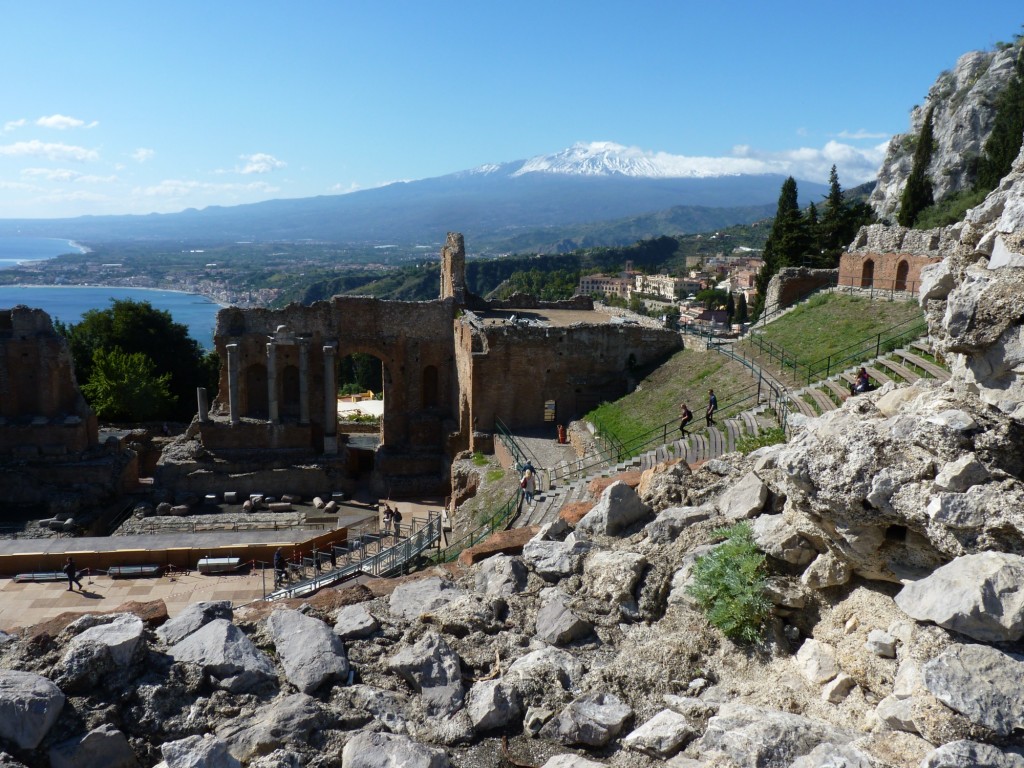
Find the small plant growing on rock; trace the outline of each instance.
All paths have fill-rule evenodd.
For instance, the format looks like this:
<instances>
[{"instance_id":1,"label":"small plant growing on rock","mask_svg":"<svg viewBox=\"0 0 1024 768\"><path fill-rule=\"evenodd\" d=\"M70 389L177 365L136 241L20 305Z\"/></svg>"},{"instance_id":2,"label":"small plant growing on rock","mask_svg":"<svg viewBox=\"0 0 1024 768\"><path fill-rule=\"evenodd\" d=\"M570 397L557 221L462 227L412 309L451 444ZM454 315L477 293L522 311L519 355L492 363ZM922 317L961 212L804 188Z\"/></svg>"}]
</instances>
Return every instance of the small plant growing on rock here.
<instances>
[{"instance_id":1,"label":"small plant growing on rock","mask_svg":"<svg viewBox=\"0 0 1024 768\"><path fill-rule=\"evenodd\" d=\"M687 590L696 600L710 623L731 639L739 642L754 643L762 638L764 623L771 611L771 604L765 595L766 578L765 557L757 548L750 525L744 522L728 528L717 529L714 535L724 537L724 541L709 554L698 559L694 567L693 578Z\"/></svg>"},{"instance_id":2,"label":"small plant growing on rock","mask_svg":"<svg viewBox=\"0 0 1024 768\"><path fill-rule=\"evenodd\" d=\"M750 453L762 447L776 444L786 442L786 435L783 429L779 428L771 428L760 431L757 435L745 435L738 440L735 447L737 451L745 455Z\"/></svg>"}]
</instances>

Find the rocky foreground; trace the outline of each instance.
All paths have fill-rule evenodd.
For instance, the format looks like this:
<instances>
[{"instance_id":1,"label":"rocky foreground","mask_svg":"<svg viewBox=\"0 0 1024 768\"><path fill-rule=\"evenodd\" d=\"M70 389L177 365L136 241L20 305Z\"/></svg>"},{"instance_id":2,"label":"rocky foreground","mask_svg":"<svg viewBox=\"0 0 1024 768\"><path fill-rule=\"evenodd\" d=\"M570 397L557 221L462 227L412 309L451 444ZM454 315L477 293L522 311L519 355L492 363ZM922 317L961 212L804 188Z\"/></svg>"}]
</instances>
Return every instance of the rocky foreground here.
<instances>
[{"instance_id":1,"label":"rocky foreground","mask_svg":"<svg viewBox=\"0 0 1024 768\"><path fill-rule=\"evenodd\" d=\"M386 596L358 587L327 592L304 604L255 606L234 611L224 603L204 603L169 621L158 609L92 615L4 637L0 660L0 766L402 766L581 765L591 762L637 767L670 760L674 766L1022 766L1024 656L1018 655L1024 625L1021 451L1017 423L969 393L922 385L853 398L840 410L800 425L790 443L709 462L697 471L675 463L645 473L637 486L613 481L577 523L561 520L538 533L517 555L496 554L470 567L437 570L401 582ZM738 647L708 625L686 591L693 563L721 540L715 529L748 519L772 570L769 593L775 608L762 645Z\"/></svg>"}]
</instances>

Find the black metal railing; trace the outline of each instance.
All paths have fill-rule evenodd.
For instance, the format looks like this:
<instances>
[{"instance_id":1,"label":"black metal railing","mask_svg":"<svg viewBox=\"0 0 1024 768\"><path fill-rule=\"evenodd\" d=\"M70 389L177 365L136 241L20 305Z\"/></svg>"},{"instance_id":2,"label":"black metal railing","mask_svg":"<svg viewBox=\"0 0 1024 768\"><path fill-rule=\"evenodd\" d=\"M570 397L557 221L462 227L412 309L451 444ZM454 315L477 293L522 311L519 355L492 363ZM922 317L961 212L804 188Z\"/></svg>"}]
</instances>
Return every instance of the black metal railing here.
<instances>
[{"instance_id":1,"label":"black metal railing","mask_svg":"<svg viewBox=\"0 0 1024 768\"><path fill-rule=\"evenodd\" d=\"M765 339L760 334L754 334L746 338L742 345L738 345L738 359L748 360L747 347L753 348L749 357L750 362L765 360L785 376L792 376L793 381L808 385L816 381L829 378L832 374L846 369L867 359L877 357L926 334L928 325L919 317L915 317L857 341L815 361L804 362L781 346ZM708 348L721 349L721 344L709 339Z\"/></svg>"},{"instance_id":2,"label":"black metal railing","mask_svg":"<svg viewBox=\"0 0 1024 768\"><path fill-rule=\"evenodd\" d=\"M518 512L522 501L522 496L517 489L498 510L492 513L477 527L454 542L450 543L430 559L439 563L453 561L464 550L480 542L498 530L504 530Z\"/></svg>"}]
</instances>

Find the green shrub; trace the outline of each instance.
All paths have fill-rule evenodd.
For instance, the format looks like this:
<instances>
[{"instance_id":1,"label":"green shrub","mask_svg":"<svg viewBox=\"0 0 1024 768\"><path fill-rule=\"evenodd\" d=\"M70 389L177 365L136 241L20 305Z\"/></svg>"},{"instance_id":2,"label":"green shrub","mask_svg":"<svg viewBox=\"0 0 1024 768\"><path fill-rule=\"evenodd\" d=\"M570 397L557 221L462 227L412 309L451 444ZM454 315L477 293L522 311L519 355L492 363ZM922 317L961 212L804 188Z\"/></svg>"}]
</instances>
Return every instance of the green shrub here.
<instances>
[{"instance_id":1,"label":"green shrub","mask_svg":"<svg viewBox=\"0 0 1024 768\"><path fill-rule=\"evenodd\" d=\"M784 430L779 427L772 428L760 431L758 435L745 435L738 440L735 447L737 451L746 455L762 447L776 444L786 442L786 435Z\"/></svg>"},{"instance_id":2,"label":"green shrub","mask_svg":"<svg viewBox=\"0 0 1024 768\"><path fill-rule=\"evenodd\" d=\"M732 640L753 644L761 639L765 622L771 612L771 604L765 596L766 579L765 556L757 549L750 524L743 522L730 527L716 530L714 534L724 537L725 541L707 555L698 559L694 567L693 580L687 590L695 599L711 624L719 629Z\"/></svg>"},{"instance_id":3,"label":"green shrub","mask_svg":"<svg viewBox=\"0 0 1024 768\"><path fill-rule=\"evenodd\" d=\"M494 469L488 471L485 476L486 481L489 483L497 482L504 478L505 473L503 469Z\"/></svg>"},{"instance_id":4,"label":"green shrub","mask_svg":"<svg viewBox=\"0 0 1024 768\"><path fill-rule=\"evenodd\" d=\"M474 452L472 459L473 464L478 467L486 466L489 462L489 460L486 456L479 452Z\"/></svg>"}]
</instances>

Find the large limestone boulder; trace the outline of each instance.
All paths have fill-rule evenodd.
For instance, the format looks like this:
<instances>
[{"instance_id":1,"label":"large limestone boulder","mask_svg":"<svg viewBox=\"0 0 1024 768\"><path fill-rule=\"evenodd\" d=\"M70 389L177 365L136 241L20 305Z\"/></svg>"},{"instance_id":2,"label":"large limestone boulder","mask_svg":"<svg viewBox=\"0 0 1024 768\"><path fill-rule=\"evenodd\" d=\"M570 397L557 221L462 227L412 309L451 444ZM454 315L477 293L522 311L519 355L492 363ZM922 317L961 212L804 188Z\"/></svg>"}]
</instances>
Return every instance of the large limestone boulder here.
<instances>
[{"instance_id":1,"label":"large limestone boulder","mask_svg":"<svg viewBox=\"0 0 1024 768\"><path fill-rule=\"evenodd\" d=\"M402 584L395 588L390 597L389 609L392 616L408 620L412 620L464 596L465 592L450 581L435 576Z\"/></svg>"},{"instance_id":2,"label":"large limestone boulder","mask_svg":"<svg viewBox=\"0 0 1024 768\"><path fill-rule=\"evenodd\" d=\"M1002 737L1024 727L1024 699L1020 695L1020 682L1024 677L1024 657L982 645L954 645L923 666L923 681L928 691L949 707L965 716L973 723L984 726Z\"/></svg>"},{"instance_id":3,"label":"large limestone boulder","mask_svg":"<svg viewBox=\"0 0 1024 768\"><path fill-rule=\"evenodd\" d=\"M650 508L641 499L635 490L624 482L616 481L607 487L602 493L598 502L576 525L577 530L604 535L614 535L651 515Z\"/></svg>"},{"instance_id":4,"label":"large limestone boulder","mask_svg":"<svg viewBox=\"0 0 1024 768\"><path fill-rule=\"evenodd\" d=\"M342 768L449 768L450 763L444 750L418 743L407 737L393 734L361 732L348 741L342 753Z\"/></svg>"},{"instance_id":5,"label":"large limestone boulder","mask_svg":"<svg viewBox=\"0 0 1024 768\"><path fill-rule=\"evenodd\" d=\"M898 606L911 617L919 621L929 621L983 642L1013 642L1024 636L1024 556L990 551L961 556L934 571L931 575L907 585L895 598Z\"/></svg>"},{"instance_id":6,"label":"large limestone boulder","mask_svg":"<svg viewBox=\"0 0 1024 768\"><path fill-rule=\"evenodd\" d=\"M671 757L690 739L696 735L696 730L686 717L670 709L666 709L659 712L644 724L627 735L623 740L623 745L629 749L641 752L655 758Z\"/></svg>"},{"instance_id":7,"label":"large limestone boulder","mask_svg":"<svg viewBox=\"0 0 1024 768\"><path fill-rule=\"evenodd\" d=\"M227 743L209 734L191 736L178 740L161 744L161 753L167 768L241 768L240 761L229 753Z\"/></svg>"},{"instance_id":8,"label":"large limestone boulder","mask_svg":"<svg viewBox=\"0 0 1024 768\"><path fill-rule=\"evenodd\" d=\"M538 639L551 645L564 645L587 636L591 633L593 628L590 623L580 618L571 610L567 595L553 588L545 591L544 602L537 614L536 623L536 635Z\"/></svg>"},{"instance_id":9,"label":"large limestone boulder","mask_svg":"<svg viewBox=\"0 0 1024 768\"><path fill-rule=\"evenodd\" d=\"M210 675L218 686L234 693L252 690L276 678L273 664L267 655L260 651L240 629L226 619L215 619L170 648L168 653L178 662L191 663L200 666L206 674Z\"/></svg>"},{"instance_id":10,"label":"large limestone boulder","mask_svg":"<svg viewBox=\"0 0 1024 768\"><path fill-rule=\"evenodd\" d=\"M919 768L1024 768L1024 754L1019 750L1013 749L1005 751L989 744L963 740L959 740L942 745L930 753Z\"/></svg>"},{"instance_id":11,"label":"large limestone boulder","mask_svg":"<svg viewBox=\"0 0 1024 768\"><path fill-rule=\"evenodd\" d=\"M233 616L231 601L204 601L188 605L176 616L157 629L156 634L166 644L173 645L211 621L215 619L231 620Z\"/></svg>"},{"instance_id":12,"label":"large limestone boulder","mask_svg":"<svg viewBox=\"0 0 1024 768\"><path fill-rule=\"evenodd\" d=\"M342 640L365 638L375 633L380 628L380 622L367 609L362 603L343 607L336 613L334 631Z\"/></svg>"},{"instance_id":13,"label":"large limestone boulder","mask_svg":"<svg viewBox=\"0 0 1024 768\"><path fill-rule=\"evenodd\" d=\"M527 576L527 570L520 558L499 554L490 557L483 561L476 570L475 587L477 591L490 596L506 596L518 593L525 587Z\"/></svg>"},{"instance_id":14,"label":"large limestone boulder","mask_svg":"<svg viewBox=\"0 0 1024 768\"><path fill-rule=\"evenodd\" d=\"M735 521L754 517L762 511L769 495L769 491L767 485L754 471L745 474L724 493L718 499L717 506L720 513L729 520Z\"/></svg>"},{"instance_id":15,"label":"large limestone boulder","mask_svg":"<svg viewBox=\"0 0 1024 768\"><path fill-rule=\"evenodd\" d=\"M578 540L571 536L563 541L542 540L538 535L525 544L522 556L525 563L544 579L557 580L578 572L584 556L592 548L589 542Z\"/></svg>"},{"instance_id":16,"label":"large limestone boulder","mask_svg":"<svg viewBox=\"0 0 1024 768\"><path fill-rule=\"evenodd\" d=\"M628 616L636 615L637 608L635 591L648 564L647 558L637 553L628 551L596 550L587 556L584 565L584 582L587 596L606 606L610 612L618 609Z\"/></svg>"},{"instance_id":17,"label":"large limestone boulder","mask_svg":"<svg viewBox=\"0 0 1024 768\"><path fill-rule=\"evenodd\" d=\"M337 717L317 700L306 694L298 693L288 696L278 697L259 709L254 715L243 715L220 725L216 732L217 737L227 743L231 755L248 764L253 757L283 745L308 743L317 731L337 726Z\"/></svg>"},{"instance_id":18,"label":"large limestone boulder","mask_svg":"<svg viewBox=\"0 0 1024 768\"><path fill-rule=\"evenodd\" d=\"M569 745L578 745L592 747L600 747L606 745L620 733L633 712L631 707L616 696L608 693L587 694L574 700L541 730L541 736Z\"/></svg>"},{"instance_id":19,"label":"large limestone boulder","mask_svg":"<svg viewBox=\"0 0 1024 768\"><path fill-rule=\"evenodd\" d=\"M479 733L504 727L518 718L522 711L520 697L516 688L501 679L476 682L469 691L466 710L475 731Z\"/></svg>"},{"instance_id":20,"label":"large limestone boulder","mask_svg":"<svg viewBox=\"0 0 1024 768\"><path fill-rule=\"evenodd\" d=\"M737 765L767 768L788 768L798 758L808 754L816 747L822 744L845 745L857 735L821 721L790 713L759 708L737 702L729 702L721 706L717 714L709 720L704 735L689 747L709 765L728 760Z\"/></svg>"},{"instance_id":21,"label":"large limestone boulder","mask_svg":"<svg viewBox=\"0 0 1024 768\"><path fill-rule=\"evenodd\" d=\"M104 724L82 736L73 738L55 745L49 750L50 768L92 768L97 765L106 768L138 768L139 763L124 734L111 724Z\"/></svg>"},{"instance_id":22,"label":"large limestone boulder","mask_svg":"<svg viewBox=\"0 0 1024 768\"><path fill-rule=\"evenodd\" d=\"M462 680L461 664L458 656L437 632L429 632L415 644L401 649L388 660L387 665L389 670L402 676L413 688L420 693L428 711L433 715L451 715L462 707L465 691Z\"/></svg>"},{"instance_id":23,"label":"large limestone boulder","mask_svg":"<svg viewBox=\"0 0 1024 768\"><path fill-rule=\"evenodd\" d=\"M294 610L285 609L274 611L267 620L266 625L284 669L288 681L302 693L312 693L329 681L346 681L349 673L349 664L342 641L324 622Z\"/></svg>"},{"instance_id":24,"label":"large limestone boulder","mask_svg":"<svg viewBox=\"0 0 1024 768\"><path fill-rule=\"evenodd\" d=\"M36 748L57 720L65 703L65 696L55 684L46 678L34 673L14 670L0 670L0 739L11 742L19 748L29 750Z\"/></svg>"}]
</instances>

